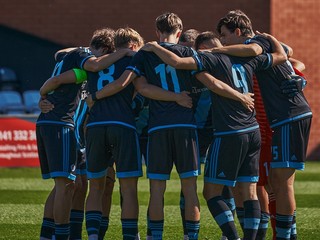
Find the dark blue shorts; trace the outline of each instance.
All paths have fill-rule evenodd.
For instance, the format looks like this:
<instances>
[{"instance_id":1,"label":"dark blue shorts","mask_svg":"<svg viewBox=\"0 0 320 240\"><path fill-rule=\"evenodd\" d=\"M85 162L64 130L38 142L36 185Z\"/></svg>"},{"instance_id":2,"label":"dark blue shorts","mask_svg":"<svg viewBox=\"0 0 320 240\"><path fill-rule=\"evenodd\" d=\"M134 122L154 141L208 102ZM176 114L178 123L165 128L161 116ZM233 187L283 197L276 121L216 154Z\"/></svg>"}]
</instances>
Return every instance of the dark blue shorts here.
<instances>
[{"instance_id":1,"label":"dark blue shorts","mask_svg":"<svg viewBox=\"0 0 320 240\"><path fill-rule=\"evenodd\" d=\"M108 126L91 127L87 129L86 138L87 171L87 178L99 178L105 176L107 172L107 168L115 163L116 167L116 174L118 178L138 177L142 176L142 165L141 156L137 134L135 130L130 128L117 125L106 125Z\"/></svg>"},{"instance_id":2,"label":"dark blue shorts","mask_svg":"<svg viewBox=\"0 0 320 240\"><path fill-rule=\"evenodd\" d=\"M180 178L185 178L198 176L200 172L200 162L196 129L184 128L167 128L169 129L164 129L150 133L148 140L147 157L147 177L150 179L166 180L170 179L170 174L174 163L179 174Z\"/></svg>"},{"instance_id":3,"label":"dark blue shorts","mask_svg":"<svg viewBox=\"0 0 320 240\"><path fill-rule=\"evenodd\" d=\"M258 130L249 133L215 136L212 144L210 145L204 171L204 181L206 182L230 186L235 186L236 182L257 182L259 178L258 176L259 172L259 163L260 147L261 141L259 128Z\"/></svg>"},{"instance_id":4,"label":"dark blue shorts","mask_svg":"<svg viewBox=\"0 0 320 240\"><path fill-rule=\"evenodd\" d=\"M289 122L288 124L282 125L273 129L274 131L272 141L272 157L271 168L293 168L299 170L304 170L307 149L310 131L311 123L311 118L308 118L293 122Z\"/></svg>"},{"instance_id":5,"label":"dark blue shorts","mask_svg":"<svg viewBox=\"0 0 320 240\"><path fill-rule=\"evenodd\" d=\"M54 125L41 125L36 127L37 143L41 170L43 179L46 179L58 177L65 177L75 181L76 159L76 141L73 127Z\"/></svg>"}]
</instances>

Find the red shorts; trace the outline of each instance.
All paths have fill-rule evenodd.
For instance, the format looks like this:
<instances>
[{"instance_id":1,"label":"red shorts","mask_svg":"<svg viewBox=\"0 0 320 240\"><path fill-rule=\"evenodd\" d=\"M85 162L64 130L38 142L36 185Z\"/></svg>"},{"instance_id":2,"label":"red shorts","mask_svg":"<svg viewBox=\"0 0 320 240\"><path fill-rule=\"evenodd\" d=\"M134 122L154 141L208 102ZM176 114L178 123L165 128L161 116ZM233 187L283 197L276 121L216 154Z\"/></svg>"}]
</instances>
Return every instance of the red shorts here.
<instances>
[{"instance_id":1,"label":"red shorts","mask_svg":"<svg viewBox=\"0 0 320 240\"><path fill-rule=\"evenodd\" d=\"M259 180L257 184L259 186L265 186L268 182L268 177L269 173L270 163L272 159L272 148L271 150L272 142L272 131L268 125L264 129L261 125L260 127L261 137L261 148L260 152L259 169Z\"/></svg>"}]
</instances>

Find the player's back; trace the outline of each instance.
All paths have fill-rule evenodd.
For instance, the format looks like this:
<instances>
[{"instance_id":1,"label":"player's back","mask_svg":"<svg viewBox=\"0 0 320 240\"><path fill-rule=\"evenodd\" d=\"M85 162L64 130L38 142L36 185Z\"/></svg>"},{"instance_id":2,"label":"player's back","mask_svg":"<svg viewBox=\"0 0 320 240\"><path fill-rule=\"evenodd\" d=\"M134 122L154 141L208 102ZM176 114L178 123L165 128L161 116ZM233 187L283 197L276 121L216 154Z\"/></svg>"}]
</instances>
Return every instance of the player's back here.
<instances>
[{"instance_id":1,"label":"player's back","mask_svg":"<svg viewBox=\"0 0 320 240\"><path fill-rule=\"evenodd\" d=\"M302 91L295 96L291 98L284 94L282 92L280 88L282 81L287 81L287 76L295 73L290 64L287 62L282 64L274 66L265 70L256 72L256 76L259 83L261 93L264 103L267 116L271 127L274 127L293 120L294 119L300 119L312 116L311 110L307 101ZM255 43L262 47L263 52L271 52L272 47L269 41L262 37L256 36L248 41L247 43Z\"/></svg>"},{"instance_id":2,"label":"player's back","mask_svg":"<svg viewBox=\"0 0 320 240\"><path fill-rule=\"evenodd\" d=\"M47 113L41 113L38 119L37 124L60 124L73 125L73 116L79 101L81 84L74 84L63 84L56 89L52 92L47 95L47 100L51 102L54 106L53 110ZM92 57L90 51L84 48L76 48L76 49L64 55L56 65L54 70L51 76L56 76L71 69L76 68L82 68L84 63L88 58Z\"/></svg>"},{"instance_id":3,"label":"player's back","mask_svg":"<svg viewBox=\"0 0 320 240\"><path fill-rule=\"evenodd\" d=\"M186 70L178 70L166 64L155 54L151 52L140 51L134 56L133 60L128 69L133 70L139 75L144 75L147 79L148 83L155 85L169 91L177 93L184 91L192 92L192 88L194 84L194 80L190 71ZM162 128L167 128L180 126L191 127L195 127L195 122L193 109L183 107L174 102L152 100L150 100L149 131L151 131L159 127ZM197 54L189 48L176 44L166 43L161 43L162 46L182 57L187 56L191 56Z\"/></svg>"},{"instance_id":4,"label":"player's back","mask_svg":"<svg viewBox=\"0 0 320 240\"><path fill-rule=\"evenodd\" d=\"M218 79L224 82L240 93L253 93L253 86L252 77L255 70L270 66L270 62L267 56L263 56L254 58L243 58L228 56L223 54L201 53L200 58L204 69ZM255 116L255 112L251 112L244 107L239 101L232 100L213 93L212 96L213 124L214 123L215 134L225 134L249 131L258 127Z\"/></svg>"},{"instance_id":5,"label":"player's back","mask_svg":"<svg viewBox=\"0 0 320 240\"><path fill-rule=\"evenodd\" d=\"M134 87L131 82L128 86L121 91L109 97L96 101L93 106L90 110L90 113L87 126L89 127L97 125L107 125L111 124L124 125L135 129L135 124L134 117L132 109L132 102L134 91ZM110 83L119 78L131 61L131 57L124 57L113 64L107 68L97 73L88 72L88 83L87 88L89 93L95 92L101 89L106 85Z\"/></svg>"}]
</instances>

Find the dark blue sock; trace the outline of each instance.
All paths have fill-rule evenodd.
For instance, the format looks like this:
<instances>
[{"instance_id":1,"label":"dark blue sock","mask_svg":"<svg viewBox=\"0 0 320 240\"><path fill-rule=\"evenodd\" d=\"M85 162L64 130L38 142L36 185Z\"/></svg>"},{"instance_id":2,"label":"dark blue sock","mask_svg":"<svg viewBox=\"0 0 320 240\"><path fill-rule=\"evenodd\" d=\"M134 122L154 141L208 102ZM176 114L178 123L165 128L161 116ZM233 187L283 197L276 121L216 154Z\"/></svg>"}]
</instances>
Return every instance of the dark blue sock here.
<instances>
[{"instance_id":1,"label":"dark blue sock","mask_svg":"<svg viewBox=\"0 0 320 240\"><path fill-rule=\"evenodd\" d=\"M233 215L234 217L235 215L235 209L236 211L235 201L233 195L233 194L230 187L226 186L225 185L222 192L222 196L226 203L230 209Z\"/></svg>"},{"instance_id":2,"label":"dark blue sock","mask_svg":"<svg viewBox=\"0 0 320 240\"><path fill-rule=\"evenodd\" d=\"M235 225L233 216L231 211L223 199L221 195L216 197L212 198L209 200L207 202L208 207L212 215L222 231L224 236L225 236L229 239L237 239L239 238Z\"/></svg>"},{"instance_id":3,"label":"dark blue sock","mask_svg":"<svg viewBox=\"0 0 320 240\"><path fill-rule=\"evenodd\" d=\"M101 211L87 211L86 214L86 228L88 236L92 235L96 235L98 236L100 225L101 219L101 215L102 215Z\"/></svg>"},{"instance_id":4,"label":"dark blue sock","mask_svg":"<svg viewBox=\"0 0 320 240\"><path fill-rule=\"evenodd\" d=\"M290 240L291 230L292 223L293 217L292 215L286 215L276 214L276 239L279 240Z\"/></svg>"},{"instance_id":5,"label":"dark blue sock","mask_svg":"<svg viewBox=\"0 0 320 240\"><path fill-rule=\"evenodd\" d=\"M84 218L84 211L72 209L70 213L70 240L82 239L82 226Z\"/></svg>"},{"instance_id":6,"label":"dark blue sock","mask_svg":"<svg viewBox=\"0 0 320 240\"><path fill-rule=\"evenodd\" d=\"M296 220L296 210L294 210L293 218L292 222L291 233L290 240L295 240L297 239L297 235Z\"/></svg>"},{"instance_id":7,"label":"dark blue sock","mask_svg":"<svg viewBox=\"0 0 320 240\"><path fill-rule=\"evenodd\" d=\"M101 223L100 222L100 227L98 236L98 240L103 240L106 233L108 229L109 223L109 217L102 216Z\"/></svg>"},{"instance_id":8,"label":"dark blue sock","mask_svg":"<svg viewBox=\"0 0 320 240\"><path fill-rule=\"evenodd\" d=\"M70 225L68 224L55 224L55 239L58 240L67 240L69 239L70 231Z\"/></svg>"},{"instance_id":9,"label":"dark blue sock","mask_svg":"<svg viewBox=\"0 0 320 240\"><path fill-rule=\"evenodd\" d=\"M121 219L122 224L122 228L123 240L135 240L135 238L138 232L138 219Z\"/></svg>"},{"instance_id":10,"label":"dark blue sock","mask_svg":"<svg viewBox=\"0 0 320 240\"><path fill-rule=\"evenodd\" d=\"M162 240L163 231L164 225L164 220L152 221L151 219L149 222L152 235L152 240Z\"/></svg>"},{"instance_id":11,"label":"dark blue sock","mask_svg":"<svg viewBox=\"0 0 320 240\"><path fill-rule=\"evenodd\" d=\"M187 219L186 224L186 226L187 234L184 235L188 235L189 240L197 240L198 238L199 231L200 227L200 222L198 221L188 221Z\"/></svg>"},{"instance_id":12,"label":"dark blue sock","mask_svg":"<svg viewBox=\"0 0 320 240\"><path fill-rule=\"evenodd\" d=\"M260 204L258 200L248 200L244 202L244 209L245 213L244 218L244 239L249 240L255 240L259 226L261 215L261 213Z\"/></svg>"},{"instance_id":13,"label":"dark blue sock","mask_svg":"<svg viewBox=\"0 0 320 240\"><path fill-rule=\"evenodd\" d=\"M265 240L266 238L267 231L268 227L268 225L270 218L270 214L266 212L261 211L261 216L258 232L256 238L256 240Z\"/></svg>"},{"instance_id":14,"label":"dark blue sock","mask_svg":"<svg viewBox=\"0 0 320 240\"><path fill-rule=\"evenodd\" d=\"M244 229L244 208L242 207L236 207L236 212L239 223L242 229L243 231Z\"/></svg>"},{"instance_id":15,"label":"dark blue sock","mask_svg":"<svg viewBox=\"0 0 320 240\"><path fill-rule=\"evenodd\" d=\"M52 237L53 234L54 236L55 226L54 219L48 218L43 218L43 220L41 228L40 237L51 239Z\"/></svg>"}]
</instances>

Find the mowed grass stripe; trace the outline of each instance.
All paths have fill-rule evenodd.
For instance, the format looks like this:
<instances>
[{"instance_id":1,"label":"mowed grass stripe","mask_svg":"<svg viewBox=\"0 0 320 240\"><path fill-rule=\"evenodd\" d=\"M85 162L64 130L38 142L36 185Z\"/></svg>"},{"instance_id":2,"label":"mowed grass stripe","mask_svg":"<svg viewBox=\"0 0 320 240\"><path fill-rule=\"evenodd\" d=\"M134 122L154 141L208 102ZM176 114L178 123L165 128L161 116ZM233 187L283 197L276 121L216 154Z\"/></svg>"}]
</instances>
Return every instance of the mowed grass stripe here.
<instances>
[{"instance_id":1,"label":"mowed grass stripe","mask_svg":"<svg viewBox=\"0 0 320 240\"><path fill-rule=\"evenodd\" d=\"M24 190L20 191L0 190L0 203L3 204L44 204L47 197L50 191L36 191ZM297 204L300 207L310 208L315 207L320 207L319 201L320 197L320 194L296 194L296 198ZM179 200L180 192L166 192L164 200L166 205L179 206ZM139 191L139 206L147 206L149 201L149 191ZM120 195L118 191L113 193L113 205L120 205ZM206 206L206 201L200 193L198 195L201 206Z\"/></svg>"},{"instance_id":2,"label":"mowed grass stripe","mask_svg":"<svg viewBox=\"0 0 320 240\"><path fill-rule=\"evenodd\" d=\"M30 178L25 179L23 178L1 178L0 190L14 190L49 191L53 188L53 180L32 179ZM320 181L307 181L295 180L295 192L298 194L320 194ZM173 192L180 191L180 180L168 180L167 183L167 192ZM138 182L138 190L144 192L149 191L149 182L145 179L140 179ZM197 183L198 185L198 193L202 193L203 184L203 180L199 179ZM115 192L119 191L119 185L118 181L116 181L114 189Z\"/></svg>"},{"instance_id":3,"label":"mowed grass stripe","mask_svg":"<svg viewBox=\"0 0 320 240\"><path fill-rule=\"evenodd\" d=\"M0 178L21 178L23 175L23 178L40 178L41 180L41 173L40 168L36 167L34 168L0 168Z\"/></svg>"},{"instance_id":4,"label":"mowed grass stripe","mask_svg":"<svg viewBox=\"0 0 320 240\"><path fill-rule=\"evenodd\" d=\"M19 205L11 204L0 204L0 208L2 209L0 217L0 239L22 239L26 240L31 239L37 239L42 217L43 204L23 204ZM320 214L320 208L297 208L297 220L299 236L300 239L320 239L320 231L317 230L320 228L320 223L317 219ZM164 239L181 239L182 233L181 223L179 209L177 206L165 206L165 226ZM219 239L220 231L211 216L207 208L202 208L201 213L201 220L200 239ZM112 238L115 239L120 239L121 226L120 221L120 207L113 204L110 217L110 227L108 231L108 236L118 236L119 238ZM146 218L147 206L140 206L139 225L141 236L145 236L146 230ZM268 236L270 236L271 232L269 229ZM236 222L238 229L240 225ZM83 239L87 239L85 235Z\"/></svg>"}]
</instances>

